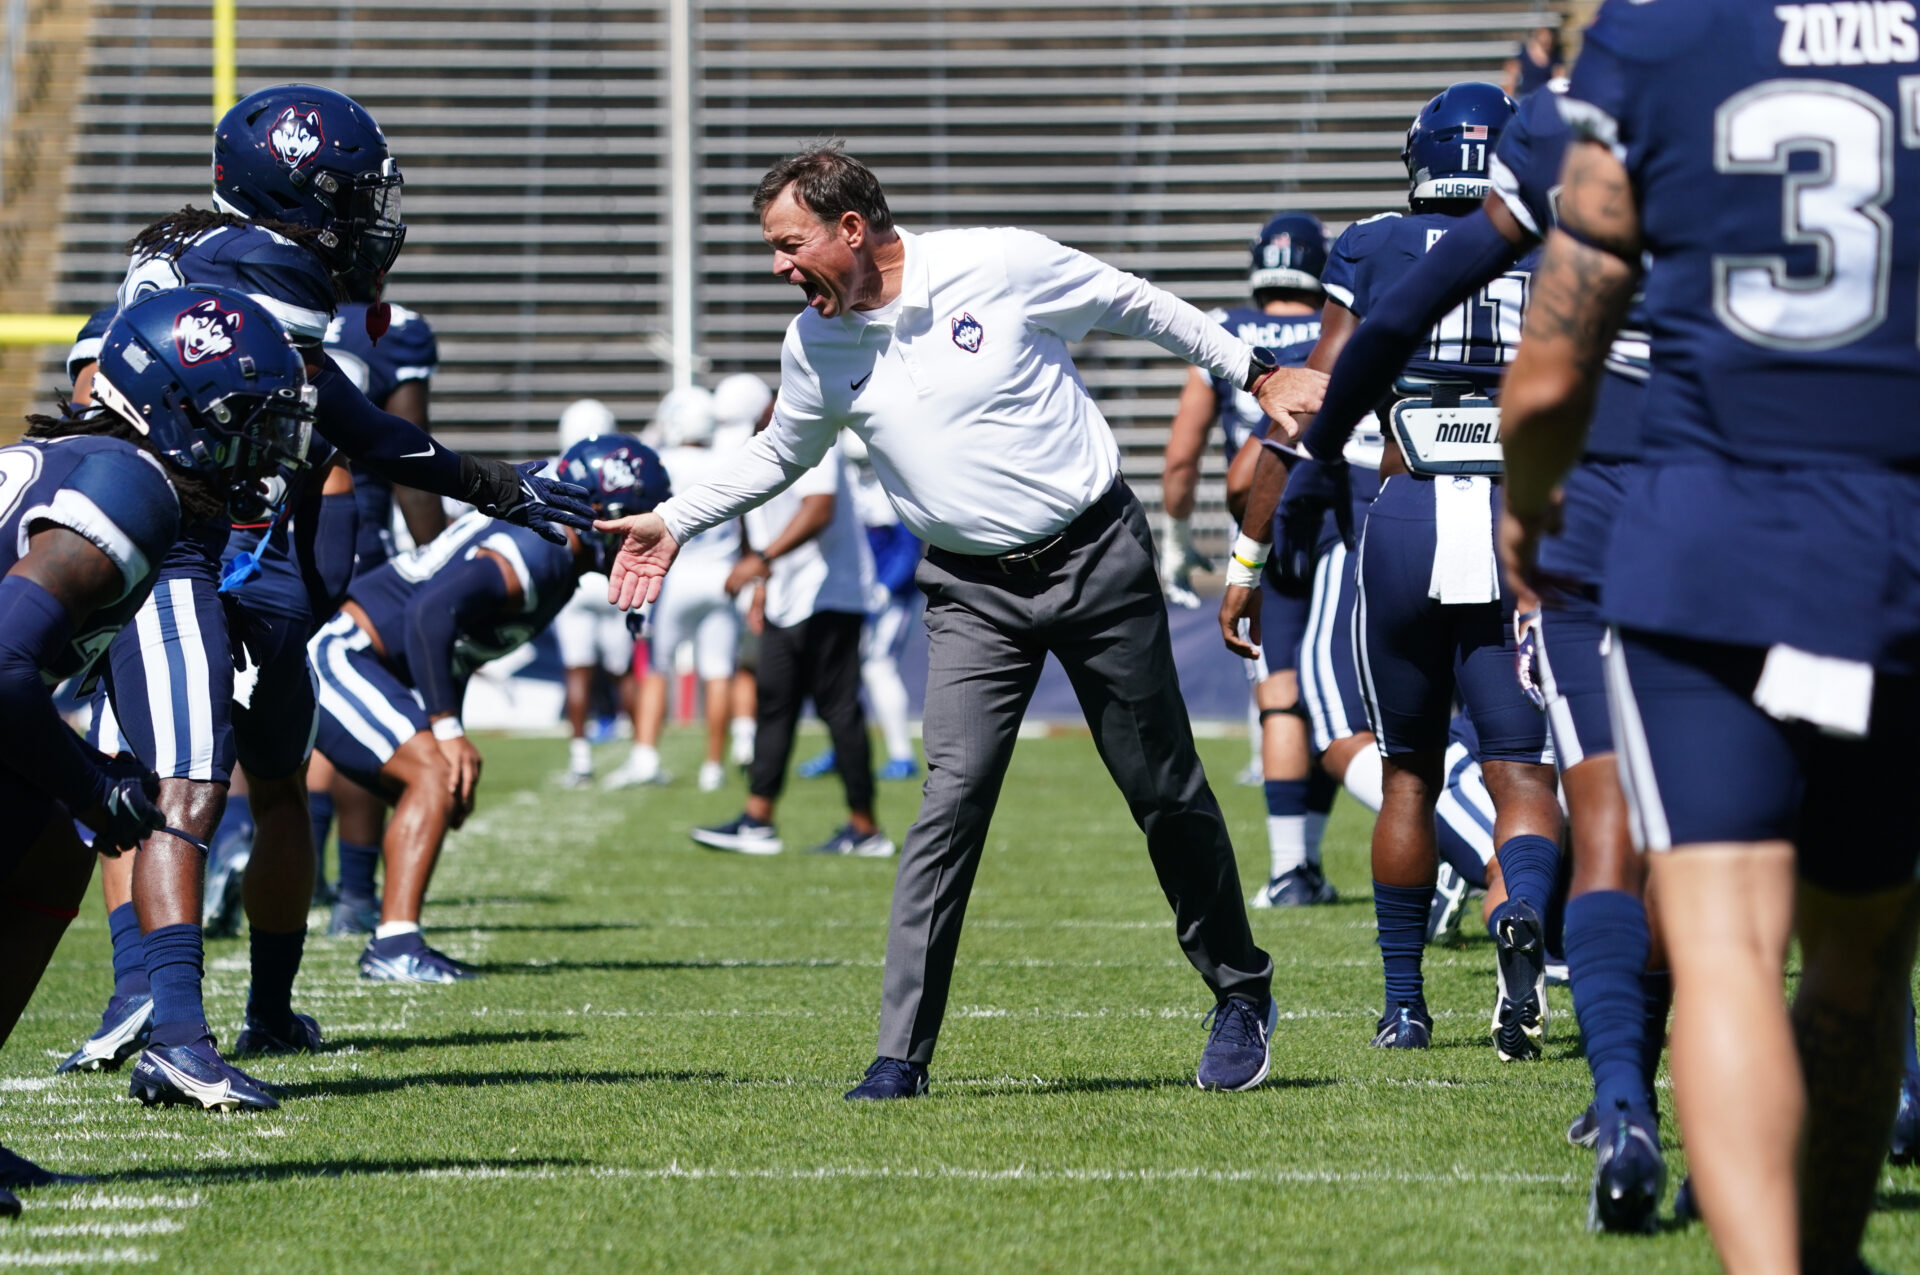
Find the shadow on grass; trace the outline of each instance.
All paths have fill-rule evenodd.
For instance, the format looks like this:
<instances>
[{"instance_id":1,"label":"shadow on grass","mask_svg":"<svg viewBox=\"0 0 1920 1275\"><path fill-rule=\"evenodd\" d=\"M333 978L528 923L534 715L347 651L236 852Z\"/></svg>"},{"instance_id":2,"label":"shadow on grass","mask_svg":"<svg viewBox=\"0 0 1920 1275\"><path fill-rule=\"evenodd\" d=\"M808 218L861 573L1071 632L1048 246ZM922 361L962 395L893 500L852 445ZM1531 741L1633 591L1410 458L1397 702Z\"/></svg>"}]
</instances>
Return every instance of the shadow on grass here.
<instances>
[{"instance_id":1,"label":"shadow on grass","mask_svg":"<svg viewBox=\"0 0 1920 1275\"><path fill-rule=\"evenodd\" d=\"M967 1096L1029 1096L1136 1091L1191 1091L1196 1088L1192 1075L1158 1077L1078 1077L1030 1082L1009 1081L1004 1083L971 1084L958 1091ZM1326 1077L1270 1077L1259 1087L1278 1089L1312 1089L1338 1085L1340 1080Z\"/></svg>"},{"instance_id":2,"label":"shadow on grass","mask_svg":"<svg viewBox=\"0 0 1920 1275\"><path fill-rule=\"evenodd\" d=\"M520 1032L493 1032L475 1031L455 1032L437 1036L391 1036L369 1035L332 1038L327 1041L328 1048L349 1048L395 1052L430 1048L525 1044L549 1044L578 1039L581 1033L546 1030L532 1030Z\"/></svg>"},{"instance_id":3,"label":"shadow on grass","mask_svg":"<svg viewBox=\"0 0 1920 1275\"><path fill-rule=\"evenodd\" d=\"M420 1175L483 1178L496 1175L506 1177L591 1167L593 1162L571 1158L425 1158L412 1160L394 1159L331 1159L279 1161L248 1165L131 1169L97 1175L103 1183L119 1185L139 1183L184 1186L208 1186L251 1181L275 1181L385 1175L408 1176Z\"/></svg>"},{"instance_id":4,"label":"shadow on grass","mask_svg":"<svg viewBox=\"0 0 1920 1275\"><path fill-rule=\"evenodd\" d=\"M488 974L547 975L582 971L634 972L711 970L726 971L777 968L835 968L856 964L848 961L808 958L769 958L765 959L711 959L537 960L523 963L501 962L476 963L472 967Z\"/></svg>"},{"instance_id":5,"label":"shadow on grass","mask_svg":"<svg viewBox=\"0 0 1920 1275\"><path fill-rule=\"evenodd\" d=\"M667 1070L633 1071L537 1070L533 1071L466 1071L428 1072L396 1076L351 1076L287 1084L278 1087L290 1098L321 1096L346 1097L375 1095L420 1088L442 1088L465 1089L538 1085L632 1085L652 1083L686 1083L748 1085L756 1082L719 1071Z\"/></svg>"}]
</instances>

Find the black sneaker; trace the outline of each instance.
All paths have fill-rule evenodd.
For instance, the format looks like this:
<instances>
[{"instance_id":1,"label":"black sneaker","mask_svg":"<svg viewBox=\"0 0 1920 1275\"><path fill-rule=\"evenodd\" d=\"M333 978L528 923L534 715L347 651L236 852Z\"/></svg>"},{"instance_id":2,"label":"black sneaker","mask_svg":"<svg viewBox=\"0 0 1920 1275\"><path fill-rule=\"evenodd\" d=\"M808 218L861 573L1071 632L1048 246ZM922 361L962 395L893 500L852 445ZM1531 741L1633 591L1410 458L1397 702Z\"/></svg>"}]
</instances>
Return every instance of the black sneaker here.
<instances>
[{"instance_id":1,"label":"black sneaker","mask_svg":"<svg viewBox=\"0 0 1920 1275\"><path fill-rule=\"evenodd\" d=\"M1258 910L1313 906L1333 902L1338 897L1314 865L1305 863L1269 880L1252 898L1249 905Z\"/></svg>"},{"instance_id":2,"label":"black sneaker","mask_svg":"<svg viewBox=\"0 0 1920 1275\"><path fill-rule=\"evenodd\" d=\"M893 857L897 852L895 844L880 830L868 835L858 834L849 823L844 825L824 842L809 849L811 853L857 857L880 858Z\"/></svg>"},{"instance_id":3,"label":"black sneaker","mask_svg":"<svg viewBox=\"0 0 1920 1275\"><path fill-rule=\"evenodd\" d=\"M926 1095L929 1085L928 1073L925 1065L882 1056L877 1058L869 1067L862 1082L844 1095L846 1099L855 1101L911 1098Z\"/></svg>"},{"instance_id":4,"label":"black sneaker","mask_svg":"<svg viewBox=\"0 0 1920 1275\"><path fill-rule=\"evenodd\" d=\"M1376 1034L1369 1043L1373 1048L1410 1050L1430 1048L1433 1021L1423 1001L1397 1003L1389 1006L1376 1025Z\"/></svg>"},{"instance_id":5,"label":"black sneaker","mask_svg":"<svg viewBox=\"0 0 1920 1275\"><path fill-rule=\"evenodd\" d=\"M689 834L695 842L712 849L758 856L769 856L781 853L783 847L775 825L754 819L744 813L733 821L723 825L708 827L695 827Z\"/></svg>"},{"instance_id":6,"label":"black sneaker","mask_svg":"<svg viewBox=\"0 0 1920 1275\"><path fill-rule=\"evenodd\" d=\"M1277 1021L1277 1006L1269 995L1263 1006L1257 1008L1243 1000L1227 997L1218 1002L1210 1013L1211 1031L1196 1074L1196 1085L1203 1090L1238 1092L1252 1089L1266 1079L1270 1068L1270 1038Z\"/></svg>"}]
</instances>

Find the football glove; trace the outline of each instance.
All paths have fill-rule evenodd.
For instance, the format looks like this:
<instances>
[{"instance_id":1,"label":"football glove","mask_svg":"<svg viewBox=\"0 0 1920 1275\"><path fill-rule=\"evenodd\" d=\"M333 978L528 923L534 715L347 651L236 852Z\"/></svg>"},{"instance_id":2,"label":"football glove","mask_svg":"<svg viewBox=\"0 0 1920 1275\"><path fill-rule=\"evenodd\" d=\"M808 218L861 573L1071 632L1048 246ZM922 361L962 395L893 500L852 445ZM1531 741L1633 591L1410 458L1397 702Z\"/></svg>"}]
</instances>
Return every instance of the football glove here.
<instances>
[{"instance_id":1,"label":"football glove","mask_svg":"<svg viewBox=\"0 0 1920 1275\"><path fill-rule=\"evenodd\" d=\"M514 465L496 460L463 456L461 466L464 499L486 514L525 526L555 544L565 544L565 527L584 532L591 531L595 513L588 502L586 489L540 475L547 462L536 460Z\"/></svg>"}]
</instances>

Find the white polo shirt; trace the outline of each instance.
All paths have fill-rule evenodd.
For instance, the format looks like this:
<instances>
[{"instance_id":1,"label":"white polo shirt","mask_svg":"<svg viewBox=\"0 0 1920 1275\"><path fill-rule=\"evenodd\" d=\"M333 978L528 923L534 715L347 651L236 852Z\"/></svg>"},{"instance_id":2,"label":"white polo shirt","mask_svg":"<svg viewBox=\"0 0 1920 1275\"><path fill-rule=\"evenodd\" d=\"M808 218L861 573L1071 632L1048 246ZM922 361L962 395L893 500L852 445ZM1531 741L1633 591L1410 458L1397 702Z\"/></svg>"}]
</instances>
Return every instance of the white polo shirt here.
<instances>
[{"instance_id":1,"label":"white polo shirt","mask_svg":"<svg viewBox=\"0 0 1920 1275\"><path fill-rule=\"evenodd\" d=\"M658 509L677 541L737 514L814 467L844 427L865 440L875 472L907 528L933 546L968 554L998 554L1058 533L1111 487L1119 471L1119 452L1110 428L1073 367L1068 346L1097 329L1153 341L1180 359L1240 384L1249 369L1250 348L1188 304L1102 262L1030 231L992 227L900 235L905 248L902 287L897 300L882 309L823 319L810 307L792 321L786 335L774 421L744 450L723 480L681 493Z\"/></svg>"},{"instance_id":2,"label":"white polo shirt","mask_svg":"<svg viewBox=\"0 0 1920 1275\"><path fill-rule=\"evenodd\" d=\"M829 495L835 498L832 520L818 535L770 563L764 615L768 623L784 628L799 624L820 611L864 615L874 575L873 559L854 502L846 462L837 446L817 465L784 490L744 516L748 543L761 551L774 542L798 513L805 496Z\"/></svg>"}]
</instances>

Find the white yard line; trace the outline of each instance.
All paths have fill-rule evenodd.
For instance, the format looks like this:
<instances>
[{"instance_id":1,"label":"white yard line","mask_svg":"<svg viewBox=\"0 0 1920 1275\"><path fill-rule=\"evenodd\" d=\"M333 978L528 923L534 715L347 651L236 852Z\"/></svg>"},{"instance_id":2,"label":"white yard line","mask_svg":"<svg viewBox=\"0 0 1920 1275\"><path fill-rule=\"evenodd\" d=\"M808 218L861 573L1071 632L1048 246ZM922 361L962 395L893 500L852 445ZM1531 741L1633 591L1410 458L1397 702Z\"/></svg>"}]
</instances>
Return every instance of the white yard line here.
<instances>
[{"instance_id":1,"label":"white yard line","mask_svg":"<svg viewBox=\"0 0 1920 1275\"><path fill-rule=\"evenodd\" d=\"M172 1218L162 1217L157 1219L129 1222L89 1222L40 1226L29 1223L16 1233L26 1239L57 1238L133 1238L147 1236L176 1234L184 1229L184 1224Z\"/></svg>"},{"instance_id":2,"label":"white yard line","mask_svg":"<svg viewBox=\"0 0 1920 1275\"><path fill-rule=\"evenodd\" d=\"M155 1260L155 1254L147 1250L128 1247L115 1249L27 1251L0 1251L0 1267L68 1267L86 1265L115 1263L124 1264L147 1263Z\"/></svg>"},{"instance_id":3,"label":"white yard line","mask_svg":"<svg viewBox=\"0 0 1920 1275\"><path fill-rule=\"evenodd\" d=\"M80 1194L50 1201L49 1207L71 1210L108 1210L121 1211L151 1209L186 1209L198 1207L202 1202L202 1195L195 1193L182 1195Z\"/></svg>"}]
</instances>

